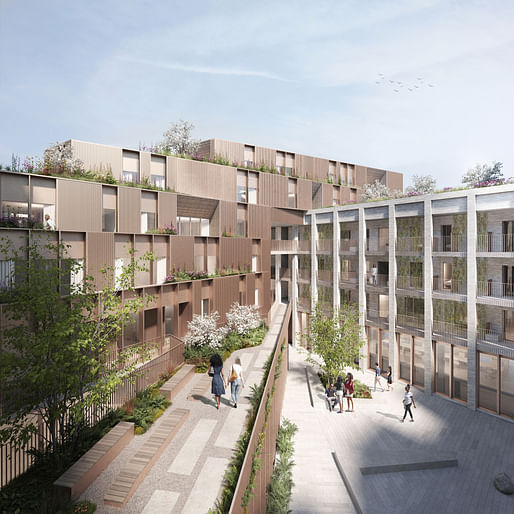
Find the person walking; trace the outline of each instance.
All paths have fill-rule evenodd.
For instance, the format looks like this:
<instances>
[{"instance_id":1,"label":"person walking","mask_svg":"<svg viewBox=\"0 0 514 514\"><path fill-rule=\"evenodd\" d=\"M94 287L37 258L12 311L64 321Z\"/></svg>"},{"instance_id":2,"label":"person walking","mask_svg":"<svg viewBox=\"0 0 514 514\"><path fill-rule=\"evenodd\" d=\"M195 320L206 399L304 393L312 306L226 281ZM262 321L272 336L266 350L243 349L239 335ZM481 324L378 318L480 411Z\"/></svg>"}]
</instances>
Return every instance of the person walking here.
<instances>
[{"instance_id":1,"label":"person walking","mask_svg":"<svg viewBox=\"0 0 514 514\"><path fill-rule=\"evenodd\" d=\"M377 268L375 264L373 264L371 271L372 285L377 285L377 272L378 274Z\"/></svg>"},{"instance_id":2,"label":"person walking","mask_svg":"<svg viewBox=\"0 0 514 514\"><path fill-rule=\"evenodd\" d=\"M375 364L375 373L374 386L374 390L376 393L377 382L380 387L381 387L382 391L384 391L384 389L380 380L381 374L381 370L377 361Z\"/></svg>"},{"instance_id":3,"label":"person walking","mask_svg":"<svg viewBox=\"0 0 514 514\"><path fill-rule=\"evenodd\" d=\"M223 362L221 356L217 353L210 357L210 366L212 367L213 375L211 389L211 393L215 395L216 403L216 407L219 411L220 405L220 401L221 395L225 394L225 378L223 372Z\"/></svg>"},{"instance_id":4,"label":"person walking","mask_svg":"<svg viewBox=\"0 0 514 514\"><path fill-rule=\"evenodd\" d=\"M337 399L339 404L339 413L343 413L343 403L344 389L344 385L343 380L341 376L338 376L335 386Z\"/></svg>"},{"instance_id":5,"label":"person walking","mask_svg":"<svg viewBox=\"0 0 514 514\"><path fill-rule=\"evenodd\" d=\"M237 408L237 406L240 390L244 386L244 382L243 371L240 358L236 356L235 362L232 364L229 379L231 387L231 395L233 403L234 408Z\"/></svg>"},{"instance_id":6,"label":"person walking","mask_svg":"<svg viewBox=\"0 0 514 514\"><path fill-rule=\"evenodd\" d=\"M354 384L353 377L352 373L348 373L346 379L344 383L345 391L345 395L347 399L347 408L348 412L353 412L354 410L353 398L354 392ZM350 402L351 404L351 410L350 407Z\"/></svg>"},{"instance_id":7,"label":"person walking","mask_svg":"<svg viewBox=\"0 0 514 514\"><path fill-rule=\"evenodd\" d=\"M387 391L393 390L392 383L392 367L390 366L388 366L387 383Z\"/></svg>"},{"instance_id":8,"label":"person walking","mask_svg":"<svg viewBox=\"0 0 514 514\"><path fill-rule=\"evenodd\" d=\"M407 413L407 411L410 415L411 420L409 421L414 422L413 416L411 410L411 405L413 405L415 409L417 407L416 406L412 392L410 391L411 387L408 383L405 388L405 392L403 401L404 409L404 415L402 421L401 419L402 424L405 420Z\"/></svg>"}]
</instances>

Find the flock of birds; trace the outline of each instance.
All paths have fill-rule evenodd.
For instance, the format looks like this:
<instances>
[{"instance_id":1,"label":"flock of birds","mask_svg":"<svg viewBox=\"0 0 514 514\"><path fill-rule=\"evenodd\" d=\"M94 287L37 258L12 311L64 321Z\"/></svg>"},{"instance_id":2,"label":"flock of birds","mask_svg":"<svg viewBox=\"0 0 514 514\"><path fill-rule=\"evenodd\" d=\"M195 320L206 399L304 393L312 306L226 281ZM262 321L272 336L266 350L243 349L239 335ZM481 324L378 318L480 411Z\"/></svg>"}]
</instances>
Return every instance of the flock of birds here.
<instances>
[{"instance_id":1,"label":"flock of birds","mask_svg":"<svg viewBox=\"0 0 514 514\"><path fill-rule=\"evenodd\" d=\"M435 85L427 82L421 77L417 77L417 81L413 83L406 83L399 81L392 80L386 77L383 73L379 73L378 75L379 79L374 82L378 85L384 85L390 88L395 92L399 93L402 89L405 91L415 92L415 91L425 87L433 88Z\"/></svg>"}]
</instances>

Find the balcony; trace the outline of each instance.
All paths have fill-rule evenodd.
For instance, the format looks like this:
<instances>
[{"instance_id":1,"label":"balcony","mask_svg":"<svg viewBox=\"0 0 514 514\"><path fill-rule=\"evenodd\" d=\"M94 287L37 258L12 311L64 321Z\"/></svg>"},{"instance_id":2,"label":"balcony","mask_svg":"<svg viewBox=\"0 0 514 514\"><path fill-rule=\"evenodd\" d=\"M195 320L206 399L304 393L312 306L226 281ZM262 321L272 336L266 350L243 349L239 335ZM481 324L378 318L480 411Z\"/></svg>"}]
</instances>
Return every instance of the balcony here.
<instances>
[{"instance_id":1,"label":"balcony","mask_svg":"<svg viewBox=\"0 0 514 514\"><path fill-rule=\"evenodd\" d=\"M401 238L396 240L396 254L411 254L418 255L423 253L423 237L407 237Z\"/></svg>"},{"instance_id":2,"label":"balcony","mask_svg":"<svg viewBox=\"0 0 514 514\"><path fill-rule=\"evenodd\" d=\"M327 252L331 253L333 248L333 240L329 239L331 240L319 240L317 241L317 245L316 247L318 252Z\"/></svg>"},{"instance_id":3,"label":"balcony","mask_svg":"<svg viewBox=\"0 0 514 514\"><path fill-rule=\"evenodd\" d=\"M464 253L467 251L466 244L466 235L456 235L452 236L433 237L433 246L432 248L433 252L443 252Z\"/></svg>"},{"instance_id":4,"label":"balcony","mask_svg":"<svg viewBox=\"0 0 514 514\"><path fill-rule=\"evenodd\" d=\"M355 240L344 239L340 241L340 254L357 254L358 249L358 245L356 240Z\"/></svg>"},{"instance_id":5,"label":"balcony","mask_svg":"<svg viewBox=\"0 0 514 514\"><path fill-rule=\"evenodd\" d=\"M299 309L305 312L306 311L310 311L311 307L311 298L303 297L298 297L297 301L297 305Z\"/></svg>"},{"instance_id":6,"label":"balcony","mask_svg":"<svg viewBox=\"0 0 514 514\"><path fill-rule=\"evenodd\" d=\"M340 277L340 282L344 283L357 284L358 280L358 277L356 272L350 272L346 271L344 272L340 272L339 279Z\"/></svg>"},{"instance_id":7,"label":"balcony","mask_svg":"<svg viewBox=\"0 0 514 514\"><path fill-rule=\"evenodd\" d=\"M366 254L371 255L386 255L389 251L389 243L383 242L376 239L371 239L366 241Z\"/></svg>"},{"instance_id":8,"label":"balcony","mask_svg":"<svg viewBox=\"0 0 514 514\"><path fill-rule=\"evenodd\" d=\"M460 323L454 323L439 321L434 320L432 330L434 338L438 338L444 341L456 341L467 344L467 325Z\"/></svg>"},{"instance_id":9,"label":"balcony","mask_svg":"<svg viewBox=\"0 0 514 514\"><path fill-rule=\"evenodd\" d=\"M514 253L514 235L506 234L497 234L489 233L487 234L479 234L477 237L477 252L496 253Z\"/></svg>"},{"instance_id":10,"label":"balcony","mask_svg":"<svg viewBox=\"0 0 514 514\"><path fill-rule=\"evenodd\" d=\"M378 310L374 309L369 309L369 307L366 311L366 320L371 322L380 323L387 326L389 325L388 313L382 312Z\"/></svg>"},{"instance_id":11,"label":"balcony","mask_svg":"<svg viewBox=\"0 0 514 514\"><path fill-rule=\"evenodd\" d=\"M301 280L310 282L311 280L311 269L309 268L304 268L300 269L299 267L298 272L298 279Z\"/></svg>"},{"instance_id":12,"label":"balcony","mask_svg":"<svg viewBox=\"0 0 514 514\"><path fill-rule=\"evenodd\" d=\"M414 290L423 290L423 276L398 276L396 279L396 285L397 289Z\"/></svg>"},{"instance_id":13,"label":"balcony","mask_svg":"<svg viewBox=\"0 0 514 514\"><path fill-rule=\"evenodd\" d=\"M443 278L442 280L439 276L433 276L433 291L443 293L465 295L467 294L467 286L465 280L459 280L451 278L447 279Z\"/></svg>"},{"instance_id":14,"label":"balcony","mask_svg":"<svg viewBox=\"0 0 514 514\"><path fill-rule=\"evenodd\" d=\"M396 314L396 327L398 328L411 329L415 329L423 331L424 329L424 318L421 316L416 316L404 314Z\"/></svg>"},{"instance_id":15,"label":"balcony","mask_svg":"<svg viewBox=\"0 0 514 514\"><path fill-rule=\"evenodd\" d=\"M389 284L389 276L384 274L380 274L374 275L370 273L366 273L366 286L372 287L383 288L387 288Z\"/></svg>"},{"instance_id":16,"label":"balcony","mask_svg":"<svg viewBox=\"0 0 514 514\"><path fill-rule=\"evenodd\" d=\"M502 306L511 306L514 302L514 283L508 283L496 282L492 280L485 281L487 282L482 281L477 283L477 297L480 298L483 303L492 304Z\"/></svg>"},{"instance_id":17,"label":"balcony","mask_svg":"<svg viewBox=\"0 0 514 514\"><path fill-rule=\"evenodd\" d=\"M477 349L497 354L501 352L501 354L514 356L514 341L506 340L504 335L502 332L488 328L483 329L477 329L477 334L476 338L477 344Z\"/></svg>"},{"instance_id":18,"label":"balcony","mask_svg":"<svg viewBox=\"0 0 514 514\"><path fill-rule=\"evenodd\" d=\"M317 272L317 276L319 281L328 282L332 283L333 278L333 274L332 270L318 270Z\"/></svg>"}]
</instances>

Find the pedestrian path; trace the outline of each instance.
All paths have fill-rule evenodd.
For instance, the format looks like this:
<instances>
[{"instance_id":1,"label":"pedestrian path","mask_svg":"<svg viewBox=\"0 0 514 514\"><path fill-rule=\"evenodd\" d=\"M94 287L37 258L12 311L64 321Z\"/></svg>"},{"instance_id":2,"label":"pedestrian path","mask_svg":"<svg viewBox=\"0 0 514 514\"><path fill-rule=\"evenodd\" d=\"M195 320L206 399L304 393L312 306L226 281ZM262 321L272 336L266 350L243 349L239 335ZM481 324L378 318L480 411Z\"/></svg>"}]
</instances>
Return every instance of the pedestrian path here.
<instances>
[{"instance_id":1,"label":"pedestrian path","mask_svg":"<svg viewBox=\"0 0 514 514\"><path fill-rule=\"evenodd\" d=\"M146 434L136 437L99 476L81 497L97 503L97 513L142 513L147 514L206 513L214 504L221 491L223 478L237 441L246 423L246 417L249 407L250 386L260 383L263 373L262 367L275 344L286 309L282 304L275 312L268 334L260 346L236 351L224 365L225 378L229 376L230 366L237 356L241 358L245 379L245 386L241 391L237 409L233 408L230 399L230 388L225 392L219 412L215 407L215 401L210 392L210 380L205 374L193 376L173 400L173 404ZM144 478L131 493L130 497L121 508L106 504L104 498L114 481L141 450L145 453L145 445L167 417L168 413L176 409L185 409L190 413L171 441L159 450L159 454Z\"/></svg>"},{"instance_id":2,"label":"pedestrian path","mask_svg":"<svg viewBox=\"0 0 514 514\"><path fill-rule=\"evenodd\" d=\"M466 407L435 395L428 396L413 388L417 408L413 409L414 423L402 423L404 383L396 383L392 392L377 390L371 399L355 399L355 412L329 412L320 382L311 381L314 407L311 407L305 377L305 353L292 349L290 353L290 366L283 414L299 426L295 442L293 477L295 483L290 507L293 513L356 512L332 457L335 453L362 512L372 514L388 512L425 514L440 513L514 513L514 498L500 494L493 486L494 475L502 471L514 476L514 423ZM354 377L372 387L374 377L373 372L354 372ZM392 469L399 464L400 471Z\"/></svg>"}]
</instances>

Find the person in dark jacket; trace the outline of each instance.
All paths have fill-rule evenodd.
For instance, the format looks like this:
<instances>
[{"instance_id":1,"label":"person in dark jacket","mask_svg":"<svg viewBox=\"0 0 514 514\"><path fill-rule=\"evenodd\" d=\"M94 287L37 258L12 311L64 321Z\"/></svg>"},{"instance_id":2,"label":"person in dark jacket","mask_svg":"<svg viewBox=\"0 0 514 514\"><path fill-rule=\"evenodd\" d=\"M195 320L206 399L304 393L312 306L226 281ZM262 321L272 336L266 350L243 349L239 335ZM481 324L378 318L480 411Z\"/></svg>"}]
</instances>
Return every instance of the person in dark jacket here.
<instances>
[{"instance_id":1,"label":"person in dark jacket","mask_svg":"<svg viewBox=\"0 0 514 514\"><path fill-rule=\"evenodd\" d=\"M223 363L222 359L220 355L216 353L211 357L210 361L210 365L212 366L214 374L212 379L211 392L215 395L216 401L216 407L219 411L220 405L220 401L221 395L225 394L225 387L226 381L223 372Z\"/></svg>"}]
</instances>

